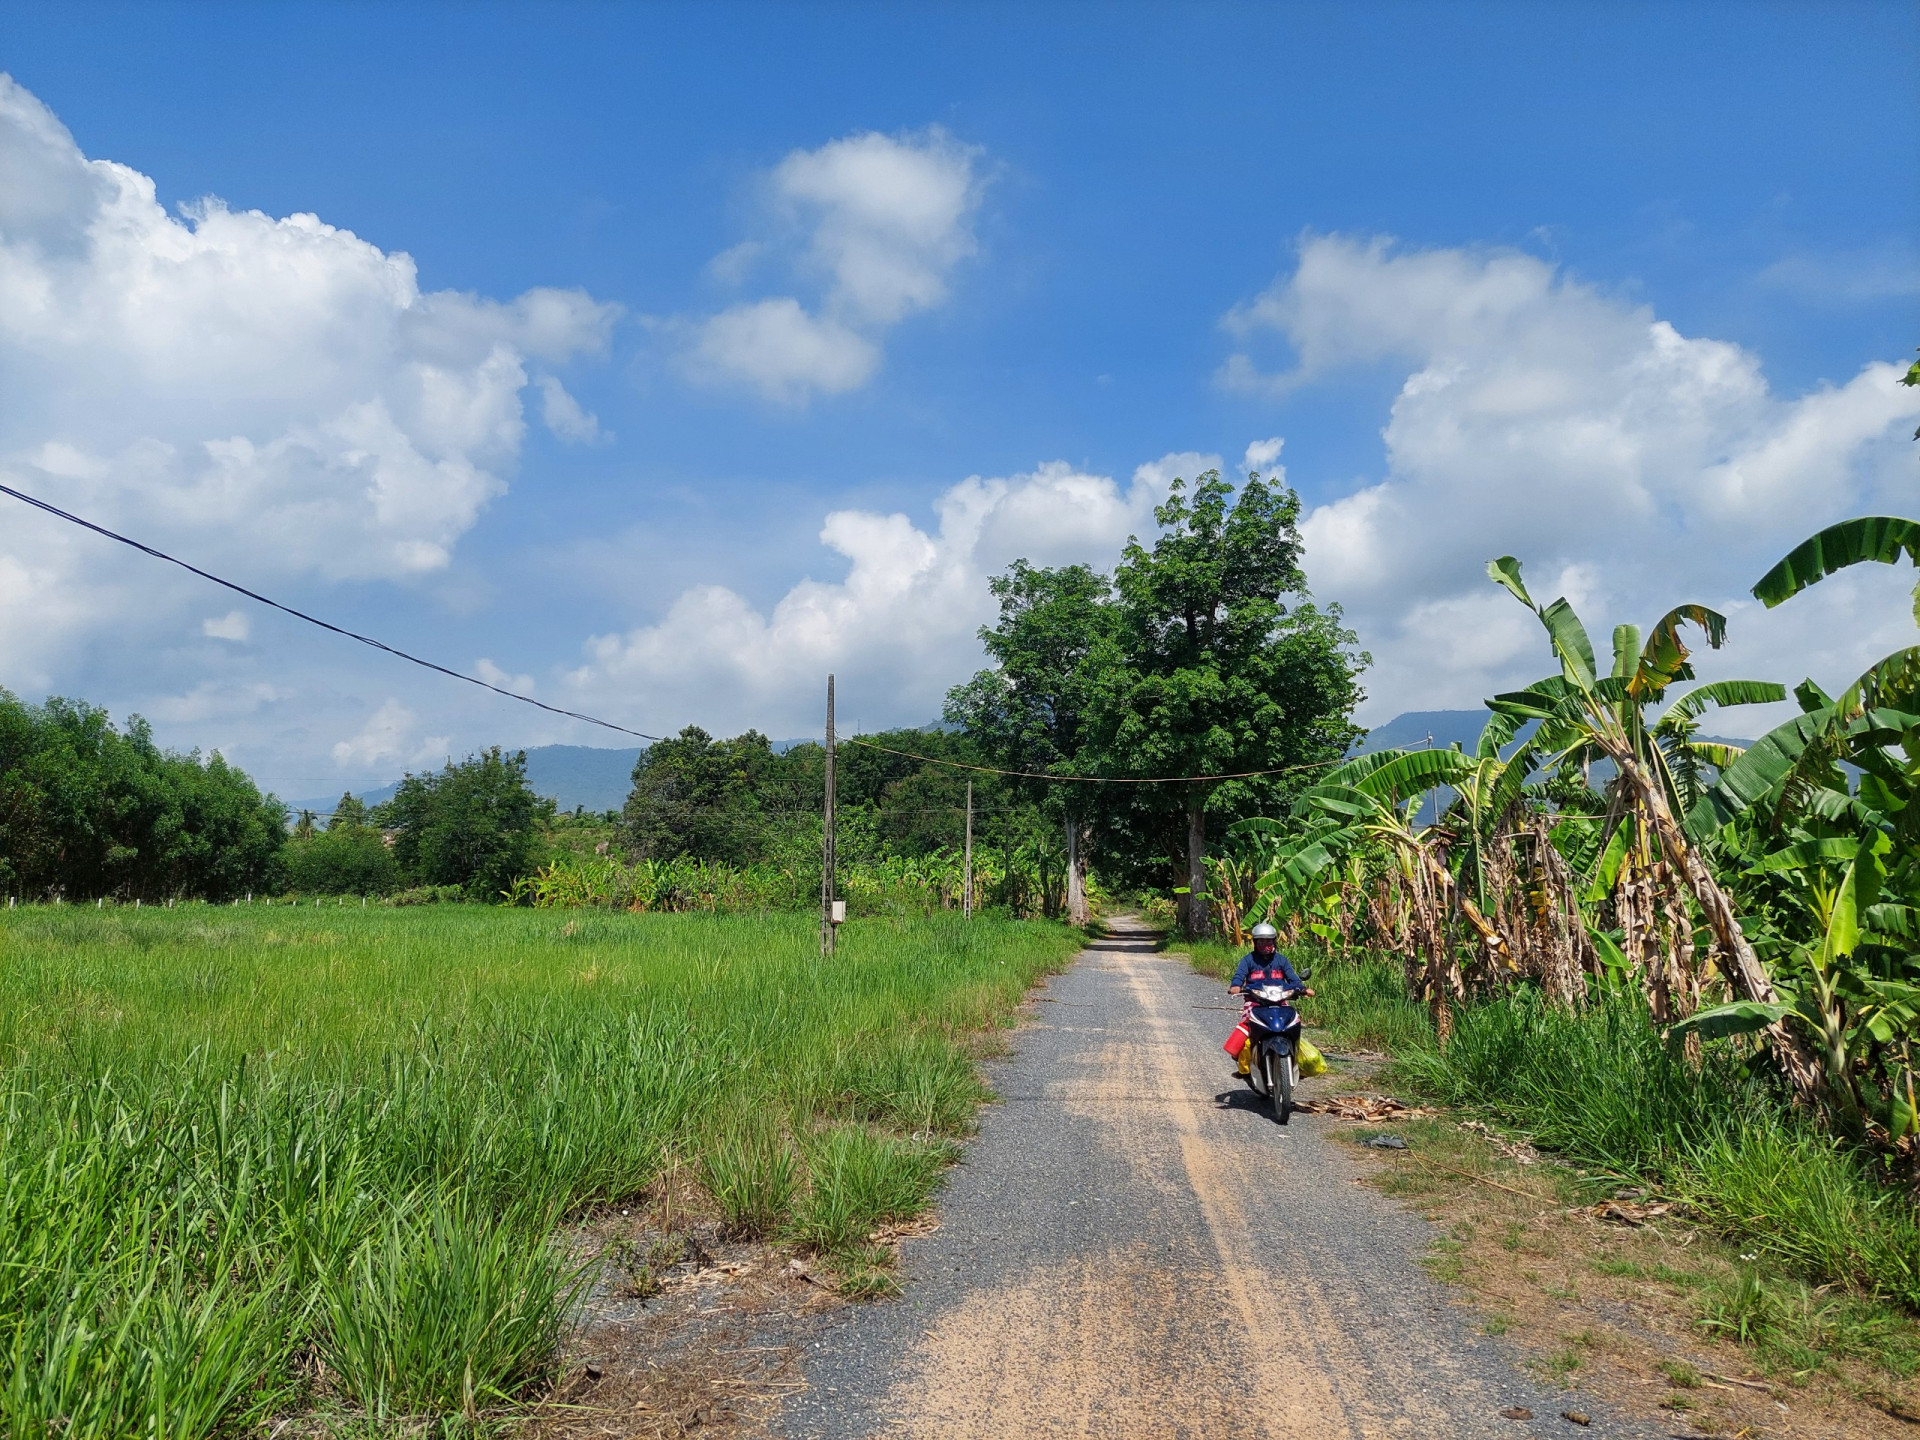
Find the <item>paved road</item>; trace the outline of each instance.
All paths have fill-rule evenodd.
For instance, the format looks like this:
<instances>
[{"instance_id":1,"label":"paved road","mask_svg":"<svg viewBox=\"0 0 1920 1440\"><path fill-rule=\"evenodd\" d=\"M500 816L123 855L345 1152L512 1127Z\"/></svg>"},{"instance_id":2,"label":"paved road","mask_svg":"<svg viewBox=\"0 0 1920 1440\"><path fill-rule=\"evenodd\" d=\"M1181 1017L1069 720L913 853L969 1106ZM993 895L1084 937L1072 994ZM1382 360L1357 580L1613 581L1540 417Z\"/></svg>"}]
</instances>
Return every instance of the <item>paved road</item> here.
<instances>
[{"instance_id":1,"label":"paved road","mask_svg":"<svg viewBox=\"0 0 1920 1440\"><path fill-rule=\"evenodd\" d=\"M1330 1121L1303 1115L1283 1129L1233 1081L1219 1043L1232 1022L1223 987L1152 951L1145 935L1129 931L1096 945L1041 992L1038 1013L993 1077L1004 1103L991 1108L942 1200L940 1230L906 1247L903 1299L841 1311L807 1342L802 1368L811 1388L786 1403L778 1423L792 1440L1054 1436L1149 1437L1304 1437L1659 1436L1543 1386L1417 1267L1434 1229L1356 1180L1367 1162L1327 1136ZM1589 1411L1594 1424L1582 1431L1558 1417L1566 1407ZM1518 1405L1539 1418L1519 1423L1498 1413Z\"/></svg>"}]
</instances>

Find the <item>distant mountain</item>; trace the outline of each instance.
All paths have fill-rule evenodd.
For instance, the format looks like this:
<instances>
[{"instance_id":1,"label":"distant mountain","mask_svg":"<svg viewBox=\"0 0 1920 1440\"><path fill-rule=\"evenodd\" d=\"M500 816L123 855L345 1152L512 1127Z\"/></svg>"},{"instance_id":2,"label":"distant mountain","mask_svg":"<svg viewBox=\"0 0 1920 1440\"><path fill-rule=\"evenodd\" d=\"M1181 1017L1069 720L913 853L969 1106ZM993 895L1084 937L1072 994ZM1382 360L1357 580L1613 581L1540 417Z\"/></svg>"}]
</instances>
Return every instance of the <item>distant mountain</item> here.
<instances>
[{"instance_id":1,"label":"distant mountain","mask_svg":"<svg viewBox=\"0 0 1920 1440\"><path fill-rule=\"evenodd\" d=\"M1446 748L1457 741L1467 753L1472 753L1492 712L1484 709L1402 713L1372 730L1354 753L1366 754L1392 748ZM1747 747L1754 743L1749 739L1703 734L1696 737L1701 741ZM1524 725L1518 734L1523 739L1532 732ZM1514 746L1503 747L1503 754L1510 754Z\"/></svg>"},{"instance_id":2,"label":"distant mountain","mask_svg":"<svg viewBox=\"0 0 1920 1440\"><path fill-rule=\"evenodd\" d=\"M558 809L568 811L581 807L588 811L620 810L631 787L631 773L642 751L638 748L615 749L567 745L551 745L527 749L527 779L535 793L554 800ZM288 802L292 813L308 808L323 816L331 813L340 798L336 795ZM398 787L398 782L353 793L369 806L391 799Z\"/></svg>"},{"instance_id":3,"label":"distant mountain","mask_svg":"<svg viewBox=\"0 0 1920 1440\"><path fill-rule=\"evenodd\" d=\"M618 749L556 744L527 749L527 780L537 795L553 799L559 811L571 811L578 807L590 812L622 809L630 789L632 772L643 751L641 747ZM304 808L324 817L331 814L340 797L336 794L286 802L294 817ZM397 781L383 786L353 793L369 806L391 799L398 787ZM802 738L770 742L778 754L810 740Z\"/></svg>"},{"instance_id":4,"label":"distant mountain","mask_svg":"<svg viewBox=\"0 0 1920 1440\"><path fill-rule=\"evenodd\" d=\"M641 748L610 749L568 745L550 745L527 750L527 772L529 784L537 794L554 800L558 809L568 811L581 807L588 811L618 810L623 806L632 784L632 772L642 752Z\"/></svg>"},{"instance_id":5,"label":"distant mountain","mask_svg":"<svg viewBox=\"0 0 1920 1440\"><path fill-rule=\"evenodd\" d=\"M1458 741L1464 750L1473 751L1492 712L1481 709L1403 713L1373 729L1355 753L1366 754L1392 748L1433 748L1444 749Z\"/></svg>"}]
</instances>

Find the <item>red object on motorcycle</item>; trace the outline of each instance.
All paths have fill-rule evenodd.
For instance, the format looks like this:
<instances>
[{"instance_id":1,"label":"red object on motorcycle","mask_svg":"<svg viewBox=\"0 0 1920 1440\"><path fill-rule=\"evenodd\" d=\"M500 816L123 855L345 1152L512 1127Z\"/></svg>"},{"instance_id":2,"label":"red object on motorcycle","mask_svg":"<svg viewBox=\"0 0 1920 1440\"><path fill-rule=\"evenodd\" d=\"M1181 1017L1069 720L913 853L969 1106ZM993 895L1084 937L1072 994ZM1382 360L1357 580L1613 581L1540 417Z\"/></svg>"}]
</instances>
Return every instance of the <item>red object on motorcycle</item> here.
<instances>
[{"instance_id":1,"label":"red object on motorcycle","mask_svg":"<svg viewBox=\"0 0 1920 1440\"><path fill-rule=\"evenodd\" d=\"M1250 1038L1248 1028L1244 1021L1237 1025L1223 1044L1223 1049L1236 1061Z\"/></svg>"}]
</instances>

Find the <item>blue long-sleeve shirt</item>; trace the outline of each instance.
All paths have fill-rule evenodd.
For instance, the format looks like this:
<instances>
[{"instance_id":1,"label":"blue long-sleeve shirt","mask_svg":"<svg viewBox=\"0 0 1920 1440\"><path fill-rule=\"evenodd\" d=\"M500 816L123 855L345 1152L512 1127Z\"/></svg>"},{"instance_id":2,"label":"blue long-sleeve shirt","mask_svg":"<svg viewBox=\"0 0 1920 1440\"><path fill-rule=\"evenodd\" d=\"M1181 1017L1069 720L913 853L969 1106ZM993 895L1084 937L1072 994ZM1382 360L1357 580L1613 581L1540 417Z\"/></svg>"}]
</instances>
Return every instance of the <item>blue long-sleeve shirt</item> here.
<instances>
[{"instance_id":1,"label":"blue long-sleeve shirt","mask_svg":"<svg viewBox=\"0 0 1920 1440\"><path fill-rule=\"evenodd\" d=\"M1235 988L1245 987L1250 974L1258 967L1278 971L1286 984L1294 988L1304 988L1304 983L1287 958L1276 950L1272 958L1263 965L1256 953L1250 953L1241 960L1230 983Z\"/></svg>"}]
</instances>

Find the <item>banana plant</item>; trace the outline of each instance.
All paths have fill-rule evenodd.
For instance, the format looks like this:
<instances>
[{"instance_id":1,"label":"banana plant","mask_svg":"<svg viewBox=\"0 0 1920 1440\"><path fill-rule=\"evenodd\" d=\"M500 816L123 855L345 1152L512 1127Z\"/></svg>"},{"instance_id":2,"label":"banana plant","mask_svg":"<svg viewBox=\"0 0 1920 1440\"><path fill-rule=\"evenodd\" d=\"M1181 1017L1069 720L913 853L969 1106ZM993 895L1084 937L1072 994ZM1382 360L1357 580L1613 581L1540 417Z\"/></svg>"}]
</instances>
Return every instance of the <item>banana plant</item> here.
<instances>
[{"instance_id":1,"label":"banana plant","mask_svg":"<svg viewBox=\"0 0 1920 1440\"><path fill-rule=\"evenodd\" d=\"M1669 758L1646 722L1646 709L1663 701L1674 683L1695 678L1683 627L1694 626L1714 649L1724 643L1725 618L1702 604L1686 604L1669 611L1644 638L1630 624L1615 628L1612 673L1600 675L1588 632L1564 596L1542 607L1527 593L1519 561L1509 555L1488 563L1488 576L1536 614L1548 635L1562 672L1488 702L1497 713L1541 722L1531 743L1558 765L1594 755L1613 762L1626 806L1705 918L1717 945L1722 972L1738 1000L1765 1006L1779 1003L1778 991L1742 929L1730 896L1676 817L1677 784ZM1778 1021L1766 1027L1777 1056L1797 1093L1811 1100L1821 1091L1818 1060L1796 1032ZM1717 682L1687 696L1698 705L1781 699L1785 690L1759 682Z\"/></svg>"},{"instance_id":2,"label":"banana plant","mask_svg":"<svg viewBox=\"0 0 1920 1440\"><path fill-rule=\"evenodd\" d=\"M1797 826L1785 845L1751 864L1749 875L1778 879L1787 906L1798 911L1800 940L1775 970L1780 999L1772 1004L1737 1003L1703 1010L1674 1026L1672 1034L1694 1031L1708 1037L1748 1033L1770 1024L1788 1024L1801 1031L1818 1051L1828 1084L1827 1107L1846 1132L1860 1134L1869 1119L1881 1125L1892 1141L1915 1132L1913 1042L1920 1037L1920 976L1908 965L1904 976L1876 963L1910 951L1916 911L1911 899L1894 888L1892 827L1882 822L1860 835L1816 836ZM1877 1055L1889 1058L1883 1095L1872 1080Z\"/></svg>"},{"instance_id":3,"label":"banana plant","mask_svg":"<svg viewBox=\"0 0 1920 1440\"><path fill-rule=\"evenodd\" d=\"M1871 1118L1896 1139L1915 1132L1913 1053L1920 1031L1920 771L1920 647L1905 647L1877 661L1836 699L1808 680L1795 690L1803 711L1748 748L1698 800L1686 818L1690 833L1751 857L1745 873L1780 925L1785 953L1778 971L1781 998L1765 1010L1722 1007L1699 1018L1701 1033L1733 1033L1753 1028L1773 1013L1804 1031L1820 1049L1829 1079L1828 1106L1849 1130ZM1920 562L1920 521L1865 516L1827 528L1797 546L1754 585L1754 594L1771 608L1853 563ZM1920 585L1916 585L1915 619L1920 621ZM1843 763L1860 777L1852 784Z\"/></svg>"}]
</instances>

